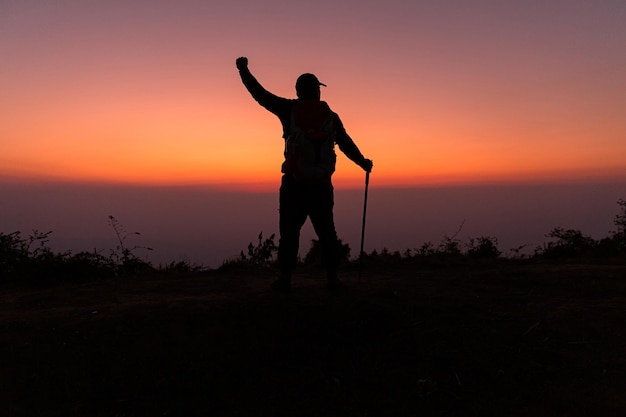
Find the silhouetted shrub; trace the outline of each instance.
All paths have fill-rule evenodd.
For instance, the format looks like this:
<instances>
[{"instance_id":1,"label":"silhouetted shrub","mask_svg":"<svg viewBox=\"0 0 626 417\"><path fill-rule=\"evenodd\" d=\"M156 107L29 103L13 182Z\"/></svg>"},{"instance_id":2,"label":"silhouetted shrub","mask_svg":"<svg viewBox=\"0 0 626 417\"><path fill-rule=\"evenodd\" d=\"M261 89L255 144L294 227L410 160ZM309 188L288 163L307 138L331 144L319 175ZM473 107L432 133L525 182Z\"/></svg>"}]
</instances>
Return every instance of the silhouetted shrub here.
<instances>
[{"instance_id":1,"label":"silhouetted shrub","mask_svg":"<svg viewBox=\"0 0 626 417\"><path fill-rule=\"evenodd\" d=\"M429 257L434 255L438 252L437 251L432 242L424 242L419 248L415 249L414 257Z\"/></svg>"},{"instance_id":2,"label":"silhouetted shrub","mask_svg":"<svg viewBox=\"0 0 626 417\"><path fill-rule=\"evenodd\" d=\"M55 253L47 246L51 232L41 232L34 230L28 238L22 238L20 232L5 234L0 233L0 275L7 280L30 280L51 282L65 280L87 279L108 272L113 272L113 263L99 254L83 252L73 255L69 252Z\"/></svg>"},{"instance_id":3,"label":"silhouetted shrub","mask_svg":"<svg viewBox=\"0 0 626 417\"><path fill-rule=\"evenodd\" d=\"M543 247L539 247L535 250L535 254L547 258L578 258L585 255L589 255L593 253L593 249L597 247L597 242L590 237L583 235L581 231L573 229L564 229L560 227L556 227L546 236L556 240L546 243Z\"/></svg>"},{"instance_id":4,"label":"silhouetted shrub","mask_svg":"<svg viewBox=\"0 0 626 417\"><path fill-rule=\"evenodd\" d=\"M88 275L93 277L93 273L97 276L103 276L115 271L116 266L112 260L95 251L93 252L87 252L83 251L73 255L69 253L67 253L64 261L71 276L79 277L82 276L84 279Z\"/></svg>"},{"instance_id":5,"label":"silhouetted shrub","mask_svg":"<svg viewBox=\"0 0 626 417\"><path fill-rule=\"evenodd\" d=\"M582 234L579 230L569 229L564 229L560 227L555 228L546 236L556 240L554 240L535 249L535 257L542 257L552 259L574 258L595 259L607 259L618 260L623 259L626 254L626 201L620 198L617 203L619 207L619 211L614 220L617 230L610 233L610 236L597 241L590 237Z\"/></svg>"},{"instance_id":6,"label":"silhouetted shrub","mask_svg":"<svg viewBox=\"0 0 626 417\"><path fill-rule=\"evenodd\" d=\"M480 237L475 239L473 238L470 239L468 245L467 244L468 249L466 253L468 257L478 259L493 259L497 258L501 255L501 251L498 248L498 243L497 238L491 237Z\"/></svg>"},{"instance_id":7,"label":"silhouetted shrub","mask_svg":"<svg viewBox=\"0 0 626 417\"><path fill-rule=\"evenodd\" d=\"M398 251L391 252L387 248L383 248L380 252L374 250L369 254L366 255L365 258L368 262L372 262L378 264L390 265L397 264L401 263L404 259L409 259L405 257Z\"/></svg>"},{"instance_id":8,"label":"silhouetted shrub","mask_svg":"<svg viewBox=\"0 0 626 417\"><path fill-rule=\"evenodd\" d=\"M18 265L29 257L28 256L25 250L25 243L23 239L21 239L20 232L15 232L7 234L0 233L0 276L6 276L14 272Z\"/></svg>"},{"instance_id":9,"label":"silhouetted shrub","mask_svg":"<svg viewBox=\"0 0 626 417\"><path fill-rule=\"evenodd\" d=\"M28 238L23 238L20 232L15 232L7 234L0 233L0 275L5 278L39 275L45 272L46 263L50 264L56 260L55 256L47 245L49 236L52 232L40 232L34 229L32 233Z\"/></svg>"},{"instance_id":10,"label":"silhouetted shrub","mask_svg":"<svg viewBox=\"0 0 626 417\"><path fill-rule=\"evenodd\" d=\"M195 273L204 271L208 270L204 266L191 263L187 261L173 261L163 266L159 266L159 270L161 273L168 274L182 275Z\"/></svg>"},{"instance_id":11,"label":"silhouetted shrub","mask_svg":"<svg viewBox=\"0 0 626 417\"><path fill-rule=\"evenodd\" d=\"M444 236L444 237L437 248L436 254L456 257L462 254L460 247L461 242L455 237Z\"/></svg>"},{"instance_id":12,"label":"silhouetted shrub","mask_svg":"<svg viewBox=\"0 0 626 417\"><path fill-rule=\"evenodd\" d=\"M227 262L229 264L237 264L264 267L273 265L275 261L275 255L277 254L278 248L274 242L275 234L272 234L269 238L263 239L263 233L261 232L258 236L258 242L256 246L251 242L249 244L247 248L247 254L242 250L239 257L234 260Z\"/></svg>"},{"instance_id":13,"label":"silhouetted shrub","mask_svg":"<svg viewBox=\"0 0 626 417\"><path fill-rule=\"evenodd\" d=\"M309 250L302 261L306 265L310 265L317 264L321 263L321 247L318 240L313 239ZM344 244L341 239L338 239L337 248L335 249L337 258L340 263L344 263L349 261L350 257L351 249L348 244Z\"/></svg>"},{"instance_id":14,"label":"silhouetted shrub","mask_svg":"<svg viewBox=\"0 0 626 417\"><path fill-rule=\"evenodd\" d=\"M523 250L529 245L521 245L510 249L510 254L505 257L512 259L524 259L528 257L528 255L524 253L523 254Z\"/></svg>"},{"instance_id":15,"label":"silhouetted shrub","mask_svg":"<svg viewBox=\"0 0 626 417\"><path fill-rule=\"evenodd\" d=\"M617 230L612 233L612 238L615 242L622 250L626 250L626 200L622 199L618 199L618 205L621 211L615 216L614 223L617 228Z\"/></svg>"},{"instance_id":16,"label":"silhouetted shrub","mask_svg":"<svg viewBox=\"0 0 626 417\"><path fill-rule=\"evenodd\" d=\"M97 252L80 252L76 254L69 252L54 253L48 245L49 239L52 232L40 232L34 229L31 235L25 238L18 232L6 234L0 232L0 275L4 280L45 282L86 280L107 275L113 276L137 274L154 270L150 263L139 258L132 252L140 248L150 250L152 249L137 246L130 248L126 247L124 242L129 235L113 216L109 216L109 220L119 240L119 245L106 257Z\"/></svg>"}]
</instances>

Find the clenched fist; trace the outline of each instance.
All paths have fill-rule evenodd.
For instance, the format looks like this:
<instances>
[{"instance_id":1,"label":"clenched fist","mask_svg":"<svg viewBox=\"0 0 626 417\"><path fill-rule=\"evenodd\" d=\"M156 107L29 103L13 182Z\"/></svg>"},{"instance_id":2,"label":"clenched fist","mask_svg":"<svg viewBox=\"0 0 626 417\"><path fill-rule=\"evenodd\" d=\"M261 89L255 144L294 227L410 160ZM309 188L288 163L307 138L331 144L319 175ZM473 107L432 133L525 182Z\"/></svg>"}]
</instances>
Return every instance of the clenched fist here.
<instances>
[{"instance_id":1,"label":"clenched fist","mask_svg":"<svg viewBox=\"0 0 626 417\"><path fill-rule=\"evenodd\" d=\"M248 65L248 61L247 57L240 57L236 59L236 65L237 69L241 71L242 70L247 69Z\"/></svg>"}]
</instances>

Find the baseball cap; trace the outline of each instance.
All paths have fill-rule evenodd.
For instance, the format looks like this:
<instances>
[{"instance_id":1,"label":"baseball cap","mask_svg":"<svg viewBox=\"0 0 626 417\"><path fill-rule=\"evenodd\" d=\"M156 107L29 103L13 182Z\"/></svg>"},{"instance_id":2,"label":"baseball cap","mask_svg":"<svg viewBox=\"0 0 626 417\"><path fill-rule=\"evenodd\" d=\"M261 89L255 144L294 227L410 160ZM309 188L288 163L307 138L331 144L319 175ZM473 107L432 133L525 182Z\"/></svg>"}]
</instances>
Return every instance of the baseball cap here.
<instances>
[{"instance_id":1,"label":"baseball cap","mask_svg":"<svg viewBox=\"0 0 626 417\"><path fill-rule=\"evenodd\" d=\"M320 86L326 86L326 84L320 82L318 78L314 74L308 73L304 73L297 78L296 85L296 90L298 91L310 89L310 88Z\"/></svg>"}]
</instances>

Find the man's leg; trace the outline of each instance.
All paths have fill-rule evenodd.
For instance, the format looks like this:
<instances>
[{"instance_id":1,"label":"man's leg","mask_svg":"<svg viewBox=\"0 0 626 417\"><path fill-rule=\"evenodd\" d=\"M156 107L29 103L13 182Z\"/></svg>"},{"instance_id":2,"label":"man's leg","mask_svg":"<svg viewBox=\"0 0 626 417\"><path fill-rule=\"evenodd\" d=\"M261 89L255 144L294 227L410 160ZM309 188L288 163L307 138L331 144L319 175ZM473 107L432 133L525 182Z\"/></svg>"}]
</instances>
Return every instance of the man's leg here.
<instances>
[{"instance_id":1,"label":"man's leg","mask_svg":"<svg viewBox=\"0 0 626 417\"><path fill-rule=\"evenodd\" d=\"M307 215L302 197L302 189L290 176L284 175L279 194L279 230L280 234L278 251L279 279L274 285L275 289L289 289L291 274L296 267L299 247L300 230L306 220Z\"/></svg>"},{"instance_id":2,"label":"man's leg","mask_svg":"<svg viewBox=\"0 0 626 417\"><path fill-rule=\"evenodd\" d=\"M338 239L334 223L333 209L334 205L334 192L332 184L323 184L316 188L309 196L309 215L313 226L319 240L322 259L322 264L326 271L328 280L329 287L335 287L339 285L339 281L337 277L337 269L339 262L339 246Z\"/></svg>"}]
</instances>

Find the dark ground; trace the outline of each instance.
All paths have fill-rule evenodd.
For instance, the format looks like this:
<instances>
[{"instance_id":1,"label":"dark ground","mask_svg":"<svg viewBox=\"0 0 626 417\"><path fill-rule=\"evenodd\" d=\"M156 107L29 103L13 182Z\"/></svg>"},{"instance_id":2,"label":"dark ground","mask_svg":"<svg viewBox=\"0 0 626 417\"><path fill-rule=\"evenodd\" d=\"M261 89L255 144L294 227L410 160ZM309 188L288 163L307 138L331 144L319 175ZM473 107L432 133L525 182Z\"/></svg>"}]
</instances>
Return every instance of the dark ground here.
<instances>
[{"instance_id":1,"label":"dark ground","mask_svg":"<svg viewBox=\"0 0 626 417\"><path fill-rule=\"evenodd\" d=\"M326 291L320 272L302 272L296 276L292 293L288 295L267 291L271 275L236 272L214 272L191 278L121 279L43 288L5 288L0 291L0 416L492 416L626 416L626 266L506 264L440 267L398 266L367 270L359 284L353 271L344 275L345 288L335 292Z\"/></svg>"}]
</instances>

